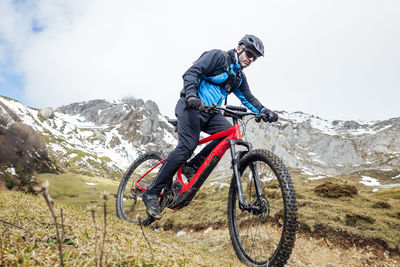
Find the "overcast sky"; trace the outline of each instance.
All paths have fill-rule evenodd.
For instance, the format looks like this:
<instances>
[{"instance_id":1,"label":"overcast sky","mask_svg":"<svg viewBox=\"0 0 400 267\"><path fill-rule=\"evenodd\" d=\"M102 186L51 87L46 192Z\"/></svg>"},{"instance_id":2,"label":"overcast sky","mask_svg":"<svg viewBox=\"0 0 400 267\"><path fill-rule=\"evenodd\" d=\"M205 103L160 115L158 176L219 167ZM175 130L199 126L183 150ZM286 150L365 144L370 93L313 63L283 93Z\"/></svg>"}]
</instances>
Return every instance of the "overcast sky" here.
<instances>
[{"instance_id":1,"label":"overcast sky","mask_svg":"<svg viewBox=\"0 0 400 267\"><path fill-rule=\"evenodd\" d=\"M266 48L266 57L258 60L245 70L252 92L264 105L273 110L300 111L328 119L352 119L373 120L400 117L400 0L348 0L236 1L140 0L86 1L82 0L34 1L0 0L0 94L20 100L24 104L37 108L54 107L74 102L100 98L117 99L128 96L155 100L164 115L172 116L176 102L183 85L182 74L203 51L216 48L226 50L233 48L244 34L251 33L262 39ZM235 104L233 95L228 102Z\"/></svg>"}]
</instances>

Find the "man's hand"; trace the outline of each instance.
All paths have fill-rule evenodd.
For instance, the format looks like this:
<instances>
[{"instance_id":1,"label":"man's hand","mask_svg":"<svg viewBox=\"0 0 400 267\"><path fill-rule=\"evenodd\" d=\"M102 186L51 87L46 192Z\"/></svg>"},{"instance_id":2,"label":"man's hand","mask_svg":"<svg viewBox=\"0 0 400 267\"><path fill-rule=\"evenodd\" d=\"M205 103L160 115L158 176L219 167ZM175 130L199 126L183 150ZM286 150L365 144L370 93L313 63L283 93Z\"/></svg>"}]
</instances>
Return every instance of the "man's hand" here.
<instances>
[{"instance_id":1,"label":"man's hand","mask_svg":"<svg viewBox=\"0 0 400 267\"><path fill-rule=\"evenodd\" d=\"M185 99L186 99L187 107L188 108L190 109L201 110L201 109L203 106L203 102L197 97L198 96L194 94L191 94L187 95Z\"/></svg>"},{"instance_id":2,"label":"man's hand","mask_svg":"<svg viewBox=\"0 0 400 267\"><path fill-rule=\"evenodd\" d=\"M278 119L278 114L266 108L263 110L262 110L261 114L265 115L262 117L265 122L276 122Z\"/></svg>"}]
</instances>

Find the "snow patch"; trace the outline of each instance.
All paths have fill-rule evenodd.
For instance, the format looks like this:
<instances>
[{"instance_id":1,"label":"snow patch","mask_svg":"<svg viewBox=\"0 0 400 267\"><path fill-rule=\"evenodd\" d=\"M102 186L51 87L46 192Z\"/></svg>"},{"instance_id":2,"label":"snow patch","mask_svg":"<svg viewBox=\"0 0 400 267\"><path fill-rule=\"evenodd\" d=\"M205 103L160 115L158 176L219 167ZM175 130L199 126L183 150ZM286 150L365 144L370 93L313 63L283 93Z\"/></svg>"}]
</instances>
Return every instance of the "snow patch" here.
<instances>
[{"instance_id":1,"label":"snow patch","mask_svg":"<svg viewBox=\"0 0 400 267\"><path fill-rule=\"evenodd\" d=\"M377 179L366 176L362 176L362 180L359 182L367 186L376 187L371 191L376 192L380 189L385 188L389 188L400 187L400 183L392 184L385 184L383 185L378 182Z\"/></svg>"},{"instance_id":2,"label":"snow patch","mask_svg":"<svg viewBox=\"0 0 400 267\"><path fill-rule=\"evenodd\" d=\"M302 170L302 174L309 175L314 175L314 173L312 172L313 171L307 168L303 167Z\"/></svg>"},{"instance_id":3,"label":"snow patch","mask_svg":"<svg viewBox=\"0 0 400 267\"><path fill-rule=\"evenodd\" d=\"M70 159L74 158L75 157L79 155L75 153L72 153L68 155L67 158Z\"/></svg>"},{"instance_id":4,"label":"snow patch","mask_svg":"<svg viewBox=\"0 0 400 267\"><path fill-rule=\"evenodd\" d=\"M265 177L260 177L260 181L262 182L266 182L271 181L276 179L276 177L274 176L269 177L267 176L263 176Z\"/></svg>"},{"instance_id":5,"label":"snow patch","mask_svg":"<svg viewBox=\"0 0 400 267\"><path fill-rule=\"evenodd\" d=\"M219 188L218 186L217 192L221 192L222 191L224 187L227 187L231 186L227 183L221 182L214 182L210 183L211 186L215 185L219 185Z\"/></svg>"},{"instance_id":6,"label":"snow patch","mask_svg":"<svg viewBox=\"0 0 400 267\"><path fill-rule=\"evenodd\" d=\"M372 126L377 123L376 121L372 121L356 120L355 122L360 125L360 129L342 129L343 126L346 121L335 121L323 119L319 117L312 115L300 112L288 113L290 112L281 112L280 117L286 120L291 121L298 124L306 122L310 124L312 128L316 129L327 135L337 135L345 133L356 136L360 135L369 134L375 134L389 128L394 125L388 125L378 129L374 129Z\"/></svg>"},{"instance_id":7,"label":"snow patch","mask_svg":"<svg viewBox=\"0 0 400 267\"><path fill-rule=\"evenodd\" d=\"M15 168L11 167L12 168L7 168L6 171L11 174L15 176L16 174Z\"/></svg>"},{"instance_id":8,"label":"snow patch","mask_svg":"<svg viewBox=\"0 0 400 267\"><path fill-rule=\"evenodd\" d=\"M63 154L66 154L67 152L62 146L56 143L48 143L48 144L54 152L59 152Z\"/></svg>"},{"instance_id":9,"label":"snow patch","mask_svg":"<svg viewBox=\"0 0 400 267\"><path fill-rule=\"evenodd\" d=\"M320 180L321 179L328 178L328 176L319 175L321 176L311 177L307 178L306 181Z\"/></svg>"},{"instance_id":10,"label":"snow patch","mask_svg":"<svg viewBox=\"0 0 400 267\"><path fill-rule=\"evenodd\" d=\"M381 185L378 181L377 179L366 176L361 176L362 178L360 182L361 183L367 186L379 186Z\"/></svg>"},{"instance_id":11,"label":"snow patch","mask_svg":"<svg viewBox=\"0 0 400 267\"><path fill-rule=\"evenodd\" d=\"M179 231L176 236L179 237L187 235L185 234L187 233L183 231Z\"/></svg>"},{"instance_id":12,"label":"snow patch","mask_svg":"<svg viewBox=\"0 0 400 267\"><path fill-rule=\"evenodd\" d=\"M322 165L326 165L326 163L320 160L316 159L312 159L312 161L318 163Z\"/></svg>"}]
</instances>

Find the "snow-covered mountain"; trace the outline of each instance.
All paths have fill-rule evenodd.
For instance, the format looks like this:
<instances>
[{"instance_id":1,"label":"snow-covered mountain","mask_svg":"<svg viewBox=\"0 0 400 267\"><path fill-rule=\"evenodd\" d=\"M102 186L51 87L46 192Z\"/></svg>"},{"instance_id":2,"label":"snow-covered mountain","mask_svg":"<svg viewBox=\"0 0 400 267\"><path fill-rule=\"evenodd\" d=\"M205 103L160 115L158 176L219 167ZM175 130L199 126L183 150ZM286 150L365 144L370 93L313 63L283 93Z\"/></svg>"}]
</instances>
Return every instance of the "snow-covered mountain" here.
<instances>
[{"instance_id":1,"label":"snow-covered mountain","mask_svg":"<svg viewBox=\"0 0 400 267\"><path fill-rule=\"evenodd\" d=\"M0 97L0 146L2 141L1 135L17 121L30 126L45 139L49 158L67 171L112 177L120 177L121 173L139 153L149 150L171 150L176 144L176 134L173 128L160 113L156 103L132 98L115 101L97 100L70 104L53 110L49 108L41 110L27 107L12 99ZM247 132L246 138L253 143L256 148L266 148L273 151L291 168L300 173L318 177L369 170L373 170L378 175L394 180L400 178L400 117L382 121L331 121L299 112L292 113L279 112L280 120L275 124L255 123L253 119L246 124ZM230 162L225 160L220 167L224 168ZM14 166L2 164L9 169Z\"/></svg>"},{"instance_id":2,"label":"snow-covered mountain","mask_svg":"<svg viewBox=\"0 0 400 267\"><path fill-rule=\"evenodd\" d=\"M143 100L125 99L118 101L95 100L72 104L58 108L54 111L50 108L39 110L27 107L19 102L8 98L0 97L0 116L5 122L3 127L7 128L14 123L12 116L29 126L42 135L46 142L49 154L62 168L72 172L113 177L119 177L139 153L152 149L171 150L176 143L176 139L173 134L175 130L160 113L156 104L151 101L144 102Z\"/></svg>"},{"instance_id":3,"label":"snow-covered mountain","mask_svg":"<svg viewBox=\"0 0 400 267\"><path fill-rule=\"evenodd\" d=\"M280 112L280 120L274 124L250 125L251 131L257 135L250 135L250 140L256 140L257 145L271 150L282 158L290 168L301 169L303 173L326 175L333 175L366 170L378 170L393 178L397 177L400 172L400 117L382 121L330 121L311 115L300 112L292 113Z\"/></svg>"}]
</instances>

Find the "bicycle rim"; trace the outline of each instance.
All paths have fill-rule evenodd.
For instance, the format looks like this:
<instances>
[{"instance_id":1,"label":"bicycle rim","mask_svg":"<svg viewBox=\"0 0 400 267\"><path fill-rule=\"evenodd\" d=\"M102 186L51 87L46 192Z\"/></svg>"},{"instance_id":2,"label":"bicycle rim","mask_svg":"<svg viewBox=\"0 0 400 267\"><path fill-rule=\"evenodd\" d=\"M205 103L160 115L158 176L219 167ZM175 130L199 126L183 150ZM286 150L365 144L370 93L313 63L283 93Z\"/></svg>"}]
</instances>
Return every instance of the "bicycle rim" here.
<instances>
[{"instance_id":1,"label":"bicycle rim","mask_svg":"<svg viewBox=\"0 0 400 267\"><path fill-rule=\"evenodd\" d=\"M235 182L232 181L228 211L231 237L236 253L241 260L248 265L257 266L283 266L289 257L293 246L297 227L296 216L297 218L294 189L289 175L282 162L267 151L262 150L260 151L254 151L245 156L240 165L241 178L245 200L245 204L260 208L259 209L247 210L240 210L239 205L237 191L235 188ZM254 170L256 171L261 183L263 195L261 198L257 196L253 175ZM252 170L251 165L256 164L256 168Z\"/></svg>"}]
</instances>

